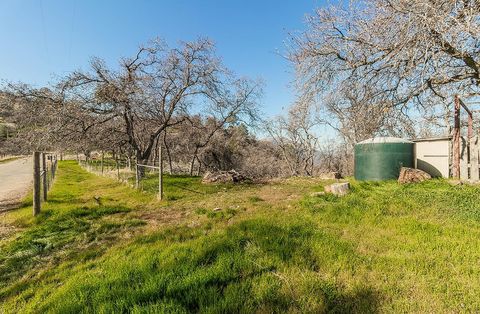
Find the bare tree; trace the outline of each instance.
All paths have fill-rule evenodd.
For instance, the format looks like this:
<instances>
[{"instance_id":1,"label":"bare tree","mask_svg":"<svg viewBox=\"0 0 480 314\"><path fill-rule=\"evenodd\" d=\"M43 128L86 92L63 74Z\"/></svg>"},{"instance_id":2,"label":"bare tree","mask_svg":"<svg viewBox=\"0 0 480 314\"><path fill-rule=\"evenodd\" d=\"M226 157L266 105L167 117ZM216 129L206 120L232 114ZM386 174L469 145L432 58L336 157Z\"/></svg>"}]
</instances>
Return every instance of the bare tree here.
<instances>
[{"instance_id":1,"label":"bare tree","mask_svg":"<svg viewBox=\"0 0 480 314\"><path fill-rule=\"evenodd\" d=\"M415 106L420 110L450 101L452 96L457 93L466 96L478 94L480 81L480 6L478 1L384 0L352 0L346 6L338 5L318 10L307 19L307 32L291 35L289 59L295 64L299 88L306 94L313 98L336 89L345 82L354 82L365 87L370 86L377 94L374 98L383 100L371 104L389 108Z\"/></svg>"},{"instance_id":2,"label":"bare tree","mask_svg":"<svg viewBox=\"0 0 480 314\"><path fill-rule=\"evenodd\" d=\"M332 139L325 139L319 146L317 156L318 154L318 160L317 172L322 173L337 172L344 176L351 175L353 174L353 152L351 147L349 143L345 142L337 138Z\"/></svg>"},{"instance_id":3,"label":"bare tree","mask_svg":"<svg viewBox=\"0 0 480 314\"><path fill-rule=\"evenodd\" d=\"M191 161L190 174L193 174L195 160L200 161L198 157L198 153L209 144L214 135L222 129L241 123L250 124L255 124L258 119L259 114L258 109L258 103L262 95L262 82L245 79L237 79L231 83L227 89L223 88L215 88L215 93L210 96L211 102L206 111L207 119L204 123L196 124L192 124L193 129L201 126L202 130L197 129L198 136L193 137L192 141L195 147Z\"/></svg>"},{"instance_id":4,"label":"bare tree","mask_svg":"<svg viewBox=\"0 0 480 314\"><path fill-rule=\"evenodd\" d=\"M79 103L79 109L102 117L103 121L120 120L123 127L123 133L134 152L139 163L147 163L161 136L169 128L182 122L184 118L189 116L191 111L217 112L225 119L254 109L257 104L252 95L256 94L257 86L249 84L249 80L235 79L231 73L223 67L219 60L214 54L214 47L211 41L203 39L192 42L182 42L179 48L169 49L163 42L155 41L139 49L134 57L121 60L118 70L111 69L101 59L92 59L90 72L76 71L64 81L61 88L66 91L68 101Z\"/></svg>"},{"instance_id":5,"label":"bare tree","mask_svg":"<svg viewBox=\"0 0 480 314\"><path fill-rule=\"evenodd\" d=\"M53 132L50 131L57 127L55 119L52 113L56 105L51 100L52 94L50 90L46 88L35 90L35 94L45 96L43 97L31 97L32 90L29 86L22 84L12 85L3 94L4 104L8 104L5 108L9 108L9 116L7 120L15 126L16 136L11 139L11 144L17 147L16 153L26 153L35 150L45 150L50 149L52 143L56 142L52 140Z\"/></svg>"},{"instance_id":6,"label":"bare tree","mask_svg":"<svg viewBox=\"0 0 480 314\"><path fill-rule=\"evenodd\" d=\"M283 155L284 160L288 166L291 175L312 175L313 173L315 158L318 142L318 138L315 134L315 129L316 124L312 115L311 104L307 102L303 102L299 101L290 108L287 117L281 116L269 121L265 125L266 130L281 150Z\"/></svg>"},{"instance_id":7,"label":"bare tree","mask_svg":"<svg viewBox=\"0 0 480 314\"><path fill-rule=\"evenodd\" d=\"M65 100L64 90L58 89L43 88L37 89L25 84L8 84L5 94L12 109L12 113L9 119L15 126L16 132L15 137L11 139L11 145L15 146L18 153L25 153L35 150L56 150L60 151L67 150L81 152L88 156L93 149L108 149L126 142L118 131L119 127L118 120L112 119L106 119L100 115L80 110L81 102Z\"/></svg>"},{"instance_id":8,"label":"bare tree","mask_svg":"<svg viewBox=\"0 0 480 314\"><path fill-rule=\"evenodd\" d=\"M187 111L194 97L206 93L206 88L218 81L218 73L221 69L219 62L213 55L213 44L207 40L199 40L195 42L182 43L180 48L169 49L161 41L156 41L147 46L139 48L134 57L122 59L118 70L110 69L103 60L97 59L92 59L90 72L77 71L72 74L62 83L68 94L69 99L80 103L80 109L97 115L101 115L105 121L115 119L122 119L123 132L134 151L138 162L147 162L161 133L170 126L178 122L174 116Z\"/></svg>"},{"instance_id":9,"label":"bare tree","mask_svg":"<svg viewBox=\"0 0 480 314\"><path fill-rule=\"evenodd\" d=\"M350 82L345 82L335 91L327 95L324 99L317 107L317 114L315 118L319 124L326 124L334 129L342 136L344 141L352 148L358 142L379 135L387 135L414 137L416 133L413 118L399 108L392 107L385 103L381 97L377 98L378 93L372 90L370 86L364 86Z\"/></svg>"}]
</instances>

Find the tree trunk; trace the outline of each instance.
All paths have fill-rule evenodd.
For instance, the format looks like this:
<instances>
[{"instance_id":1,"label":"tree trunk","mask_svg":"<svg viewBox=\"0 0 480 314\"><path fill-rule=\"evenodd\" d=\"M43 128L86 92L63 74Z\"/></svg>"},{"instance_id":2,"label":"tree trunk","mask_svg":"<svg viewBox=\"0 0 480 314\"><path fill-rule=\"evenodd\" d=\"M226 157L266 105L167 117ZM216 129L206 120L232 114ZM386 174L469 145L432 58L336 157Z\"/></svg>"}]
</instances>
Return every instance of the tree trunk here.
<instances>
[{"instance_id":1,"label":"tree trunk","mask_svg":"<svg viewBox=\"0 0 480 314\"><path fill-rule=\"evenodd\" d=\"M190 176L193 176L195 161L197 159L198 147L196 147L194 152L193 157L191 161L190 170Z\"/></svg>"},{"instance_id":2,"label":"tree trunk","mask_svg":"<svg viewBox=\"0 0 480 314\"><path fill-rule=\"evenodd\" d=\"M41 209L41 179L40 156L40 152L34 152L33 157L33 177L34 175L33 182L33 216L35 216L39 214Z\"/></svg>"},{"instance_id":3,"label":"tree trunk","mask_svg":"<svg viewBox=\"0 0 480 314\"><path fill-rule=\"evenodd\" d=\"M141 178L145 177L145 170L146 168L142 166L137 166L138 176L139 179L143 179ZM137 165L140 164L148 164L148 159L144 159L137 157Z\"/></svg>"},{"instance_id":4,"label":"tree trunk","mask_svg":"<svg viewBox=\"0 0 480 314\"><path fill-rule=\"evenodd\" d=\"M160 140L157 140L155 143L155 147L153 156L152 161L152 163L155 167L155 162L158 160L159 154L158 155L159 150Z\"/></svg>"},{"instance_id":5,"label":"tree trunk","mask_svg":"<svg viewBox=\"0 0 480 314\"><path fill-rule=\"evenodd\" d=\"M120 180L120 175L119 162L118 157L115 153L115 165L117 173L117 179Z\"/></svg>"},{"instance_id":6,"label":"tree trunk","mask_svg":"<svg viewBox=\"0 0 480 314\"><path fill-rule=\"evenodd\" d=\"M132 166L131 157L130 155L128 156L127 157L127 166L129 170L132 170Z\"/></svg>"},{"instance_id":7,"label":"tree trunk","mask_svg":"<svg viewBox=\"0 0 480 314\"><path fill-rule=\"evenodd\" d=\"M171 155L169 146L167 145L166 136L166 130L164 133L163 140L163 144L165 148L165 152L166 152L169 169L169 174L172 175L173 173L173 167Z\"/></svg>"},{"instance_id":8,"label":"tree trunk","mask_svg":"<svg viewBox=\"0 0 480 314\"><path fill-rule=\"evenodd\" d=\"M90 153L92 153L88 150L84 151L84 153L87 163L90 158Z\"/></svg>"},{"instance_id":9,"label":"tree trunk","mask_svg":"<svg viewBox=\"0 0 480 314\"><path fill-rule=\"evenodd\" d=\"M194 167L196 158L196 156L194 156L191 161L190 170L190 176L193 176Z\"/></svg>"},{"instance_id":10,"label":"tree trunk","mask_svg":"<svg viewBox=\"0 0 480 314\"><path fill-rule=\"evenodd\" d=\"M200 176L201 172L202 164L198 158L198 157L196 158L198 162L197 176Z\"/></svg>"}]
</instances>

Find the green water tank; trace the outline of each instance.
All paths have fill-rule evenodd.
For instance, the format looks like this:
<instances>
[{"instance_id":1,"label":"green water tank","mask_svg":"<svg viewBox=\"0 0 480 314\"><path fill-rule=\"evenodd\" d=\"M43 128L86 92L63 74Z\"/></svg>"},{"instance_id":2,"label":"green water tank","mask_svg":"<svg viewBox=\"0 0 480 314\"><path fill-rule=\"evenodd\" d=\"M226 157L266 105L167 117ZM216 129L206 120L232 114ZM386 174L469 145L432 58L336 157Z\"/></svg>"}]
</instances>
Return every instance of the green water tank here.
<instances>
[{"instance_id":1,"label":"green water tank","mask_svg":"<svg viewBox=\"0 0 480 314\"><path fill-rule=\"evenodd\" d=\"M397 179L401 167L414 167L414 143L404 139L392 137L377 137L360 142L355 145L354 156L354 175L356 180L371 180L376 181L393 179Z\"/></svg>"}]
</instances>

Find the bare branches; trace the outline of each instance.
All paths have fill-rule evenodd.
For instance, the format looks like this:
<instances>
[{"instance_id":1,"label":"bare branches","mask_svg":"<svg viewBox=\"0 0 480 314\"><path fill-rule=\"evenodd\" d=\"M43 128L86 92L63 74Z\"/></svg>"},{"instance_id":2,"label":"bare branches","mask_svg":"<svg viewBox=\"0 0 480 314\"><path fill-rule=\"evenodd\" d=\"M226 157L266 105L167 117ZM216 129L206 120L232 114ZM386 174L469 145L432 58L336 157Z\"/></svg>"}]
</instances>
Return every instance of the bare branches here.
<instances>
[{"instance_id":1,"label":"bare branches","mask_svg":"<svg viewBox=\"0 0 480 314\"><path fill-rule=\"evenodd\" d=\"M169 49L165 44L157 40L139 48L136 54L131 58L125 58L120 61L118 70L110 69L101 59L95 58L91 60L91 72L75 71L61 83L67 91L69 101L80 103L79 109L94 114L106 116L110 119L118 118L123 120L124 133L140 161L149 158L153 148L161 133L169 126L173 117L188 111L188 107L195 96L205 92L205 82L214 81L214 77L220 69L217 60L212 55L213 45L207 40L201 40L190 43L182 43L180 48Z\"/></svg>"},{"instance_id":2,"label":"bare branches","mask_svg":"<svg viewBox=\"0 0 480 314\"><path fill-rule=\"evenodd\" d=\"M201 121L208 121L208 127L203 128L203 122L194 125L199 128L199 135L192 139L196 146L195 159L200 161L199 155L218 131L241 122L249 123L257 119L259 102L262 92L262 83L242 78L237 78L223 66L216 55L213 43L208 38L190 42L183 42L173 49L158 39L140 47L132 57L121 59L117 67L110 67L101 58L92 58L89 71L75 71L59 81L57 85L49 89L37 89L21 84L8 86L9 105L15 102L19 129L23 139L29 142L28 149L35 145L63 146L86 154L95 149L132 152L140 163L151 158L152 152L159 144L163 133L163 142L168 143L167 129L174 128L198 114Z\"/></svg>"},{"instance_id":3,"label":"bare branches","mask_svg":"<svg viewBox=\"0 0 480 314\"><path fill-rule=\"evenodd\" d=\"M311 103L299 101L290 108L287 117L280 116L265 123L265 129L273 140L276 145L280 148L284 161L287 165L291 175L295 176L302 175L312 175L314 170L316 155L318 147L318 138L315 133L315 127L317 124L313 119Z\"/></svg>"},{"instance_id":4,"label":"bare branches","mask_svg":"<svg viewBox=\"0 0 480 314\"><path fill-rule=\"evenodd\" d=\"M295 65L297 76L297 86L307 98L315 99L320 95L333 94L346 82L363 86L379 92L376 103L382 106L416 107L432 106L450 100L453 94L478 94L480 81L480 59L479 55L480 39L480 12L476 1L383 0L352 0L346 8L339 5L317 10L315 14L307 19L308 30L302 34L291 36L289 58Z\"/></svg>"}]
</instances>

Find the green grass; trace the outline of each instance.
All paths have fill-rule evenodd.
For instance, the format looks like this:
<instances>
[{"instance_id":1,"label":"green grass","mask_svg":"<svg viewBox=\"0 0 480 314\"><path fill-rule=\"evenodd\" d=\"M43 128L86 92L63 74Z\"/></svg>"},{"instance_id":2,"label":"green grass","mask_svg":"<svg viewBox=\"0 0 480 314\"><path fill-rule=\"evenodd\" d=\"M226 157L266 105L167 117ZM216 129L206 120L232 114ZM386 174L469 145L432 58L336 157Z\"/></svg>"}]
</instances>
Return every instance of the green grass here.
<instances>
[{"instance_id":1,"label":"green grass","mask_svg":"<svg viewBox=\"0 0 480 314\"><path fill-rule=\"evenodd\" d=\"M17 156L15 157L11 157L3 159L0 159L0 164L9 162L22 158Z\"/></svg>"},{"instance_id":2,"label":"green grass","mask_svg":"<svg viewBox=\"0 0 480 314\"><path fill-rule=\"evenodd\" d=\"M440 179L414 185L399 185L395 182L373 183L352 182L352 193L340 199L331 195L309 196L329 182L312 179L295 178L264 185L224 186L203 186L199 178L167 177L166 184L169 194L178 196L163 202L155 202L155 189L140 194L109 179L86 173L73 163L63 162L44 212L36 219L29 218L29 206L5 215L6 223L19 229L0 242L0 312L12 313L25 312L75 313L82 312L186 313L273 312L315 313L328 312L479 312L480 306L480 204L477 200L480 190L478 186L453 186ZM146 182L154 187L156 178L150 176ZM92 197L100 195L100 204ZM198 190L201 194L187 191Z\"/></svg>"},{"instance_id":3,"label":"green grass","mask_svg":"<svg viewBox=\"0 0 480 314\"><path fill-rule=\"evenodd\" d=\"M213 184L205 185L201 183L201 177L185 175L175 175L163 174L164 186L164 196L166 200L174 201L187 198L191 201L194 198L202 198L207 195L214 194L222 190L229 190L236 187L232 184ZM158 171L146 168L145 176L140 180L139 189L144 192L152 195L157 194L159 189L158 182ZM115 160L105 158L104 163L104 173L108 174L112 177L116 177L117 175L115 164ZM135 186L135 172L130 170L125 171L125 167L122 167L120 173L120 177L125 181L129 183L132 187ZM89 161L88 165L93 172L101 175L101 161L98 159Z\"/></svg>"},{"instance_id":4,"label":"green grass","mask_svg":"<svg viewBox=\"0 0 480 314\"><path fill-rule=\"evenodd\" d=\"M99 178L85 172L71 162L64 162L61 168L61 174L56 181L47 203L43 204L41 214L35 218L31 217L30 197L18 211L7 214L6 220L21 231L13 237L1 240L0 263L0 298L5 294L10 294L10 284L35 267L44 263L56 262L63 259L58 256L66 254L67 259L84 254L87 250L95 251L105 246L115 233L126 228L132 228L142 223L133 219L113 219L123 216L134 209L134 202L139 202L148 198L132 193L126 188L113 183L109 180ZM130 200L119 200L120 193L124 197L129 194ZM103 190L107 190L108 195L103 195Z\"/></svg>"},{"instance_id":5,"label":"green grass","mask_svg":"<svg viewBox=\"0 0 480 314\"><path fill-rule=\"evenodd\" d=\"M178 200L186 198L190 199L195 198L203 198L207 195L215 194L221 190L224 191L234 188L235 186L231 184L212 184L206 185L201 183L201 177L182 175L172 175L164 174L163 178L164 182L164 195L166 200ZM158 174L148 174L141 180L140 189L151 194L158 194ZM134 178L131 178L131 183L134 184Z\"/></svg>"}]
</instances>

